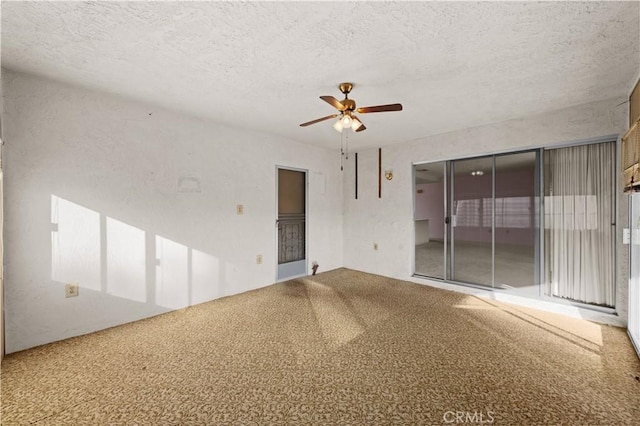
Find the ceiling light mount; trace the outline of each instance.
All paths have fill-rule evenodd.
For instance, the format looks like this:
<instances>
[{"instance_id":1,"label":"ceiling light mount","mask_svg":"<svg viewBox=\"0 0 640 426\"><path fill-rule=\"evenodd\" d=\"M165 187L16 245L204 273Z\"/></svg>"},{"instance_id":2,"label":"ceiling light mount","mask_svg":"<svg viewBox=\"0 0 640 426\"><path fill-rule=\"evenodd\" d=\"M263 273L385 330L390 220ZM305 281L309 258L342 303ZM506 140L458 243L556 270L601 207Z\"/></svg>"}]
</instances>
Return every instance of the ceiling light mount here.
<instances>
[{"instance_id":1,"label":"ceiling light mount","mask_svg":"<svg viewBox=\"0 0 640 426\"><path fill-rule=\"evenodd\" d=\"M353 83L345 82L339 84L339 90L346 96L350 93L353 88Z\"/></svg>"}]
</instances>

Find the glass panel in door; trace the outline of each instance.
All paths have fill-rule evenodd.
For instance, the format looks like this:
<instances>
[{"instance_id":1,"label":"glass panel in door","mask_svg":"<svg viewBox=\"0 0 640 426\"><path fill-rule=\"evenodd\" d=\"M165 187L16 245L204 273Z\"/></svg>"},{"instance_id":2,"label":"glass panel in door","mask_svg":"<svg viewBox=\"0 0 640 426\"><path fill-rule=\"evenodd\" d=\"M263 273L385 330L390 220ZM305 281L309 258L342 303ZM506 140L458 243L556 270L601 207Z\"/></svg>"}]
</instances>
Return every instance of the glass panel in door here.
<instances>
[{"instance_id":1,"label":"glass panel in door","mask_svg":"<svg viewBox=\"0 0 640 426\"><path fill-rule=\"evenodd\" d=\"M452 181L451 254L452 261L451 280L491 286L493 282L493 249L492 245L493 197L493 184L492 179L493 157L482 157L465 160L457 160L452 162L453 183Z\"/></svg>"},{"instance_id":2,"label":"glass panel in door","mask_svg":"<svg viewBox=\"0 0 640 426\"><path fill-rule=\"evenodd\" d=\"M537 295L539 288L536 284L537 258L539 235L538 227L539 217L537 190L537 166L536 151L495 156L495 227L494 234L495 248L494 267L495 287L503 288L530 295Z\"/></svg>"},{"instance_id":3,"label":"glass panel in door","mask_svg":"<svg viewBox=\"0 0 640 426\"><path fill-rule=\"evenodd\" d=\"M445 187L446 183L445 174L445 161L414 166L415 186L415 206L414 210L415 240L415 273L429 277L444 279L445 241Z\"/></svg>"},{"instance_id":4,"label":"glass panel in door","mask_svg":"<svg viewBox=\"0 0 640 426\"><path fill-rule=\"evenodd\" d=\"M278 260L277 279L281 280L307 274L306 249L306 171L278 168L277 183L277 195L278 212L277 227L278 249Z\"/></svg>"}]
</instances>

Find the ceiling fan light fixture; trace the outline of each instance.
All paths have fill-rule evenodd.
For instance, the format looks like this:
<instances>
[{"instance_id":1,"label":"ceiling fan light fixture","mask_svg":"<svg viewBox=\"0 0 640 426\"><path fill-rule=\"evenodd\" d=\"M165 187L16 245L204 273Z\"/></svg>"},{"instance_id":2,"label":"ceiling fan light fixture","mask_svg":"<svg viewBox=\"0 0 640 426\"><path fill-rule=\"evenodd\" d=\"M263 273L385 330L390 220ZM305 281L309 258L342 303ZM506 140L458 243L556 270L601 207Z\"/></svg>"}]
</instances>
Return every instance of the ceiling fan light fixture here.
<instances>
[{"instance_id":1,"label":"ceiling fan light fixture","mask_svg":"<svg viewBox=\"0 0 640 426\"><path fill-rule=\"evenodd\" d=\"M341 120L338 120L334 123L333 127L336 131L341 132L342 132L343 128L343 125Z\"/></svg>"},{"instance_id":2,"label":"ceiling fan light fixture","mask_svg":"<svg viewBox=\"0 0 640 426\"><path fill-rule=\"evenodd\" d=\"M351 126L353 121L352 117L350 115L346 114L344 114L341 119L341 122L342 126L346 128Z\"/></svg>"},{"instance_id":3,"label":"ceiling fan light fixture","mask_svg":"<svg viewBox=\"0 0 640 426\"><path fill-rule=\"evenodd\" d=\"M357 131L359 128L363 126L362 122L361 122L356 118L354 117L351 124L351 127L353 131Z\"/></svg>"}]
</instances>

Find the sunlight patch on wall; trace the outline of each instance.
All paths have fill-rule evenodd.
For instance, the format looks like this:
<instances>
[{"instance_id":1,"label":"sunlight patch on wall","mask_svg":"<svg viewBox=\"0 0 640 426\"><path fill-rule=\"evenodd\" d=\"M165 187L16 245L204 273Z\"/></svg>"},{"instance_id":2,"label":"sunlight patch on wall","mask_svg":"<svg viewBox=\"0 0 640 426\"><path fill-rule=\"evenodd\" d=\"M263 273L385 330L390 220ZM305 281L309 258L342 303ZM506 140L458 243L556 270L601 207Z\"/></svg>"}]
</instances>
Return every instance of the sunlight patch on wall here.
<instances>
[{"instance_id":1,"label":"sunlight patch on wall","mask_svg":"<svg viewBox=\"0 0 640 426\"><path fill-rule=\"evenodd\" d=\"M51 206L52 280L61 283L78 283L80 287L141 303L149 303L172 309L178 309L211 300L224 295L222 274L225 270L218 258L174 241L157 235L56 196L51 195Z\"/></svg>"},{"instance_id":2,"label":"sunlight patch on wall","mask_svg":"<svg viewBox=\"0 0 640 426\"><path fill-rule=\"evenodd\" d=\"M217 290L219 286L220 277L219 272L219 260L212 256L197 250L192 250L192 254L191 258L192 264L192 305L214 299L217 295Z\"/></svg>"},{"instance_id":3,"label":"sunlight patch on wall","mask_svg":"<svg viewBox=\"0 0 640 426\"><path fill-rule=\"evenodd\" d=\"M157 261L156 272L156 304L162 306L174 309L182 308L189 305L189 262L188 249L186 246L160 236L156 236L156 257Z\"/></svg>"},{"instance_id":4,"label":"sunlight patch on wall","mask_svg":"<svg viewBox=\"0 0 640 426\"><path fill-rule=\"evenodd\" d=\"M107 292L112 295L140 302L146 302L146 291L145 234L142 230L111 218L107 216L106 220L107 250Z\"/></svg>"},{"instance_id":5,"label":"sunlight patch on wall","mask_svg":"<svg viewBox=\"0 0 640 426\"><path fill-rule=\"evenodd\" d=\"M52 194L51 199L51 228L52 272L52 280L64 283L78 283L80 287L99 291L101 287L101 268L100 217L99 213L64 199Z\"/></svg>"}]
</instances>

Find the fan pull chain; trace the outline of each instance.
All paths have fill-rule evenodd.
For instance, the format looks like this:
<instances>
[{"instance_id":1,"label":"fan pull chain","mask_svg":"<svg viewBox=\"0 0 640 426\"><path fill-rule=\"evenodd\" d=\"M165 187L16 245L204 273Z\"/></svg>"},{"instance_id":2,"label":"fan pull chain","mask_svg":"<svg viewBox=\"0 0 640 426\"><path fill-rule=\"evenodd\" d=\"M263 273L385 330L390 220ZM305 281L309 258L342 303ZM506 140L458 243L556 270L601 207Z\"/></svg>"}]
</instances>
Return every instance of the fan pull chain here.
<instances>
[{"instance_id":1,"label":"fan pull chain","mask_svg":"<svg viewBox=\"0 0 640 426\"><path fill-rule=\"evenodd\" d=\"M345 133L343 130L341 133L341 154L340 161L341 171L343 171L344 160L345 152L344 148L345 142Z\"/></svg>"},{"instance_id":2,"label":"fan pull chain","mask_svg":"<svg viewBox=\"0 0 640 426\"><path fill-rule=\"evenodd\" d=\"M349 158L349 149L348 142L349 138L348 133L349 135L349 129L346 133L345 138L346 139L345 143L346 151L346 155L345 159L348 160Z\"/></svg>"}]
</instances>

